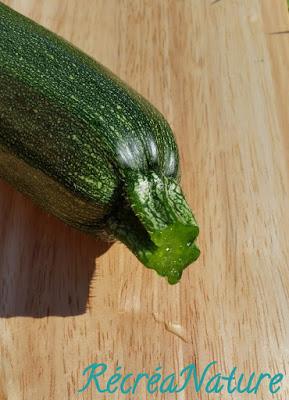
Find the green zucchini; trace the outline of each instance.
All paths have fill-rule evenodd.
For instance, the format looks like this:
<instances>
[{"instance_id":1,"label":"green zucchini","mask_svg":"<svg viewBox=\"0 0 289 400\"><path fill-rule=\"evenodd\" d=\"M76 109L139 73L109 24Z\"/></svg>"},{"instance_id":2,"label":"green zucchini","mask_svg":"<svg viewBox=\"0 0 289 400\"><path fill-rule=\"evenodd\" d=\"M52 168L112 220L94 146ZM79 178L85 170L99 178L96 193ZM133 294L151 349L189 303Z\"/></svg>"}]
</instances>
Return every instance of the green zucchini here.
<instances>
[{"instance_id":1,"label":"green zucchini","mask_svg":"<svg viewBox=\"0 0 289 400\"><path fill-rule=\"evenodd\" d=\"M0 2L0 176L45 209L69 225L93 235L122 241L144 265L155 270L172 284L178 282L184 268L199 257L199 250L195 243L199 228L180 188L179 161L178 150L171 128L162 115L150 103L101 65L61 38L4 5Z\"/></svg>"}]
</instances>

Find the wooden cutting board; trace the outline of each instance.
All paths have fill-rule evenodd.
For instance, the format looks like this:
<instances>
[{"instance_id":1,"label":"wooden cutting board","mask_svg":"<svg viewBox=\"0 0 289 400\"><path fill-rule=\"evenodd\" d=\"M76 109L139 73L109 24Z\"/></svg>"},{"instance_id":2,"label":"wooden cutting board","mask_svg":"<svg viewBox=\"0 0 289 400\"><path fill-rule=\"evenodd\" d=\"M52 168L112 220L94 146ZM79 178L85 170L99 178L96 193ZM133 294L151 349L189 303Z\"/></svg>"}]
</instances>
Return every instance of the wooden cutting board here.
<instances>
[{"instance_id":1,"label":"wooden cutting board","mask_svg":"<svg viewBox=\"0 0 289 400\"><path fill-rule=\"evenodd\" d=\"M150 395L142 384L135 396L99 394L93 384L82 394L76 393L87 381L82 371L91 363L107 363L109 375L120 364L123 373L153 373L159 365L165 374L178 373L187 365L195 363L199 373L213 360L217 361L214 371L228 374L234 366L248 377L252 371L287 374L278 395L271 396L266 386L260 388L255 399L284 399L289 397L289 150L289 33L289 20L285 0L122 0L5 0L7 4L64 37L107 66L145 96L165 114L174 130L180 148L183 188L200 224L199 243L202 253L198 261L184 272L181 284L170 286L153 272L144 268L122 244L106 245L65 226L53 217L47 215L4 182L0 182L0 400L117 399L247 399L249 395L207 394L203 388L197 395L192 385L180 394Z\"/></svg>"}]
</instances>

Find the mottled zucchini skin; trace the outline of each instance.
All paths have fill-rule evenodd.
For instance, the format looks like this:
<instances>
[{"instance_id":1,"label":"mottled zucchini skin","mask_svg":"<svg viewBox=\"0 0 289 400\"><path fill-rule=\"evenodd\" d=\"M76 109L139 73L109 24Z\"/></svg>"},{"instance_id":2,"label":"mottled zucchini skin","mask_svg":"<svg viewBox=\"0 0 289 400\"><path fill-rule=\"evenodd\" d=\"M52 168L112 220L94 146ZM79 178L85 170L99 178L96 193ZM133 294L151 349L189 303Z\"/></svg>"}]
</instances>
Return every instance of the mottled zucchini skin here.
<instances>
[{"instance_id":1,"label":"mottled zucchini skin","mask_svg":"<svg viewBox=\"0 0 289 400\"><path fill-rule=\"evenodd\" d=\"M178 153L176 143L170 127L164 118L151 104L125 84L104 67L59 37L0 3L0 175L30 197L48 211L54 214L70 225L94 234L104 230L125 242L146 265L169 277L165 270L151 265L146 259L156 246L151 237L155 231L160 231L175 223L193 227L191 244L198 233L198 228L178 186ZM180 277L184 265L170 275ZM120 214L130 213L131 217L121 221ZM172 218L172 211L176 207L178 216ZM174 195L174 184L181 195ZM126 222L131 219L135 221L130 227ZM199 255L195 247L193 260ZM148 196L143 196L144 189L149 192ZM47 185L38 183L47 180ZM154 197L158 192L164 195Z\"/></svg>"}]
</instances>

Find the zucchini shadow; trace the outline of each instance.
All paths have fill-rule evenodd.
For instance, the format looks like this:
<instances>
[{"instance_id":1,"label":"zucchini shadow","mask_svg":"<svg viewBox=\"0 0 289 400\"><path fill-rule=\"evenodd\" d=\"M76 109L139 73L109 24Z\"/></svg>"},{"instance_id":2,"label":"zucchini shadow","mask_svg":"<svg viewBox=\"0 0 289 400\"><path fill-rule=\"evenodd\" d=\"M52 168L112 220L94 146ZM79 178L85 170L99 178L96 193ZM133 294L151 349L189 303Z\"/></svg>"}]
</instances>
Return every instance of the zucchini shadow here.
<instances>
[{"instance_id":1,"label":"zucchini shadow","mask_svg":"<svg viewBox=\"0 0 289 400\"><path fill-rule=\"evenodd\" d=\"M95 238L69 227L54 217L46 213L36 206L28 199L0 179L0 317L28 316L33 317L60 316L73 316L85 313L88 305L90 283L95 270L97 258L107 251L112 244Z\"/></svg>"}]
</instances>

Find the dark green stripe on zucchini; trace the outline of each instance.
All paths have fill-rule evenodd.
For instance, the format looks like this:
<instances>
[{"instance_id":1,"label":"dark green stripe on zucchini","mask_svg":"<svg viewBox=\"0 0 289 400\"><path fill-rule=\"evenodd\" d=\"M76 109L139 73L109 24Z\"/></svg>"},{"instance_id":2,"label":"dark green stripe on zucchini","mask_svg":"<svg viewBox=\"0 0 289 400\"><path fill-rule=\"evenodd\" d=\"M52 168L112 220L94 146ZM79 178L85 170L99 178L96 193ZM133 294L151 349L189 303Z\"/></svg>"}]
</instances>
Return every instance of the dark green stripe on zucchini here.
<instances>
[{"instance_id":1,"label":"dark green stripe on zucchini","mask_svg":"<svg viewBox=\"0 0 289 400\"><path fill-rule=\"evenodd\" d=\"M180 279L183 269L198 257L199 251L195 243L198 232L198 227L179 187L179 160L177 146L170 127L162 115L147 101L104 67L62 39L32 21L0 3L0 176L29 196L42 207L70 225L94 235L103 235L120 240L127 245L144 265L154 269L171 283L175 283Z\"/></svg>"}]
</instances>

